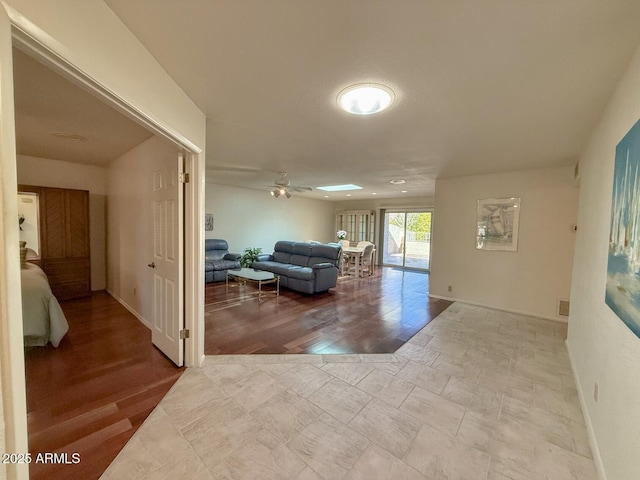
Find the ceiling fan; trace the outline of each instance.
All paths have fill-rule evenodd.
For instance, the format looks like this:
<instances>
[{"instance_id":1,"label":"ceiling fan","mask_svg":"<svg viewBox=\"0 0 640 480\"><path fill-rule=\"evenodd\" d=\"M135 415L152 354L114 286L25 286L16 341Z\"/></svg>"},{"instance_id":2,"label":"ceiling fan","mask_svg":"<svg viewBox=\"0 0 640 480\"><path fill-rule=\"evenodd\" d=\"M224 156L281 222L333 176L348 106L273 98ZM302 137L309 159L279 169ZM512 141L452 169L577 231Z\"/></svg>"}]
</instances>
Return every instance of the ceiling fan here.
<instances>
[{"instance_id":1,"label":"ceiling fan","mask_svg":"<svg viewBox=\"0 0 640 480\"><path fill-rule=\"evenodd\" d=\"M290 191L299 192L312 191L312 187L291 185L289 180L286 180L287 172L279 172L281 178L274 180L274 188L270 192L273 197L278 198L281 194L289 198L291 197Z\"/></svg>"}]
</instances>

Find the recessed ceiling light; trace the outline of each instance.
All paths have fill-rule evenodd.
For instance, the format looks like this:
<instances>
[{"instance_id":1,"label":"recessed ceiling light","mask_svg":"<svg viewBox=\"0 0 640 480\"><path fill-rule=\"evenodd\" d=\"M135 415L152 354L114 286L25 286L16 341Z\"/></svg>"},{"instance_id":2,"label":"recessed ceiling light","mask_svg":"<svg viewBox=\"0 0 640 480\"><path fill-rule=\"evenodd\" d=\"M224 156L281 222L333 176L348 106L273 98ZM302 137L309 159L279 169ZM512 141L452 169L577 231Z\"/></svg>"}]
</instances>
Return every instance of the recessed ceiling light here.
<instances>
[{"instance_id":1,"label":"recessed ceiling light","mask_svg":"<svg viewBox=\"0 0 640 480\"><path fill-rule=\"evenodd\" d=\"M407 191L406 190L402 190L401 193L407 193Z\"/></svg>"},{"instance_id":2,"label":"recessed ceiling light","mask_svg":"<svg viewBox=\"0 0 640 480\"><path fill-rule=\"evenodd\" d=\"M329 195L324 195L324 198L329 198Z\"/></svg>"},{"instance_id":3,"label":"recessed ceiling light","mask_svg":"<svg viewBox=\"0 0 640 480\"><path fill-rule=\"evenodd\" d=\"M397 179L395 180L390 180L389 184L390 183L396 185L398 185L406 183L407 182L403 179Z\"/></svg>"},{"instance_id":4,"label":"recessed ceiling light","mask_svg":"<svg viewBox=\"0 0 640 480\"><path fill-rule=\"evenodd\" d=\"M370 194L374 195L377 195L377 192L373 192Z\"/></svg>"},{"instance_id":5,"label":"recessed ceiling light","mask_svg":"<svg viewBox=\"0 0 640 480\"><path fill-rule=\"evenodd\" d=\"M357 115L368 115L380 112L390 106L394 99L395 95L393 91L388 87L384 85L372 83L363 83L350 86L344 89L338 94L337 101L339 106L347 112Z\"/></svg>"},{"instance_id":6,"label":"recessed ceiling light","mask_svg":"<svg viewBox=\"0 0 640 480\"><path fill-rule=\"evenodd\" d=\"M351 197L353 195L350 194L346 194L347 197Z\"/></svg>"},{"instance_id":7,"label":"recessed ceiling light","mask_svg":"<svg viewBox=\"0 0 640 480\"><path fill-rule=\"evenodd\" d=\"M337 185L327 186L317 187L317 189L330 192L337 191L358 190L364 188L357 185L351 184L345 184L343 185Z\"/></svg>"},{"instance_id":8,"label":"recessed ceiling light","mask_svg":"<svg viewBox=\"0 0 640 480\"><path fill-rule=\"evenodd\" d=\"M86 137L76 134L65 132L51 132L51 135L57 138L76 141L86 141Z\"/></svg>"}]
</instances>

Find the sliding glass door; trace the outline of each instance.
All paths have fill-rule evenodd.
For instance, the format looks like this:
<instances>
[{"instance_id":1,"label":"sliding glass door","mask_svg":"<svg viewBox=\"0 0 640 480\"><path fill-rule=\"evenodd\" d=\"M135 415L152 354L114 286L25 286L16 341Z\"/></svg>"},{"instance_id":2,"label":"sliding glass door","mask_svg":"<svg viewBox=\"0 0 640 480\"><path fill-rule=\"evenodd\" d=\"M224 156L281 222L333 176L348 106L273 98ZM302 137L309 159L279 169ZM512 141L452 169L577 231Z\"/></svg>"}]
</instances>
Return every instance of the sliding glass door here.
<instances>
[{"instance_id":1,"label":"sliding glass door","mask_svg":"<svg viewBox=\"0 0 640 480\"><path fill-rule=\"evenodd\" d=\"M387 211L384 216L383 247L383 256L382 261L383 265L394 266L428 271L430 267L430 252L432 211L399 211L391 212Z\"/></svg>"}]
</instances>

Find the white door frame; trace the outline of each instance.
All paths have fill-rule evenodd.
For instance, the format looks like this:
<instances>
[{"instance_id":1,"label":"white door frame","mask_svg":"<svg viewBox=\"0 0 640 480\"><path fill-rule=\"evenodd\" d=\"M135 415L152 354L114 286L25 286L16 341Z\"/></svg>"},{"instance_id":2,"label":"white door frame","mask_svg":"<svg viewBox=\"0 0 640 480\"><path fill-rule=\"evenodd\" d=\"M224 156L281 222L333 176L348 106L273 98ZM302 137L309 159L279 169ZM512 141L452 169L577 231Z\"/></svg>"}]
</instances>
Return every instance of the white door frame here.
<instances>
[{"instance_id":1,"label":"white door frame","mask_svg":"<svg viewBox=\"0 0 640 480\"><path fill-rule=\"evenodd\" d=\"M0 52L6 60L11 58L11 44L27 52L66 78L97 96L114 108L155 133L164 137L183 148L185 155L186 168L191 180L185 187L185 247L184 251L185 291L185 328L190 329L190 337L185 342L185 366L200 366L204 358L204 218L205 158L203 150L188 139L158 123L148 115L106 88L96 79L89 76L77 68L67 59L47 47L54 40L45 32L3 4L0 4ZM0 246L4 247L4 254L0 259L0 276L0 330L2 399L4 410L4 451L18 453L28 451L22 324L18 243L18 229L15 220L17 213L17 180L15 143L4 141L0 146L0 183L2 190L0 201L2 220L0 227ZM0 102L2 116L0 140L16 136L13 118L13 102ZM28 479L28 465L8 465L6 472L9 479ZM13 89L13 70L3 68L0 77L3 89ZM11 26L11 37L4 30ZM0 476L5 473L0 466Z\"/></svg>"},{"instance_id":2,"label":"white door frame","mask_svg":"<svg viewBox=\"0 0 640 480\"><path fill-rule=\"evenodd\" d=\"M17 247L19 231L15 221L17 210L17 180L13 94L13 72L11 66L12 58L11 25L5 9L0 9L0 129L0 213L2 220L0 227L0 333L1 401L0 444L3 453L27 454L28 450L27 418L22 318L20 265ZM21 479L28 479L28 464L0 464L0 478Z\"/></svg>"}]
</instances>

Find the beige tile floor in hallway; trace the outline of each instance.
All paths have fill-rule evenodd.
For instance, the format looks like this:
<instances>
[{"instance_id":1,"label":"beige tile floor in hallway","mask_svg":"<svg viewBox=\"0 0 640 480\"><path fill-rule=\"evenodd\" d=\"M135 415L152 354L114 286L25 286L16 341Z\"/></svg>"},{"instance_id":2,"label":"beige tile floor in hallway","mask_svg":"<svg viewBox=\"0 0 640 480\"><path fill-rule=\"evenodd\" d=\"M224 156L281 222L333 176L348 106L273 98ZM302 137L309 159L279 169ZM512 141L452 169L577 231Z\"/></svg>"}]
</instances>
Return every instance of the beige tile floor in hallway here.
<instances>
[{"instance_id":1,"label":"beige tile floor in hallway","mask_svg":"<svg viewBox=\"0 0 640 480\"><path fill-rule=\"evenodd\" d=\"M455 303L393 354L357 355L264 355L207 357L204 366L187 370L103 475L102 479L180 479L413 480L597 480L597 476L565 346L566 324Z\"/></svg>"}]
</instances>

